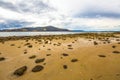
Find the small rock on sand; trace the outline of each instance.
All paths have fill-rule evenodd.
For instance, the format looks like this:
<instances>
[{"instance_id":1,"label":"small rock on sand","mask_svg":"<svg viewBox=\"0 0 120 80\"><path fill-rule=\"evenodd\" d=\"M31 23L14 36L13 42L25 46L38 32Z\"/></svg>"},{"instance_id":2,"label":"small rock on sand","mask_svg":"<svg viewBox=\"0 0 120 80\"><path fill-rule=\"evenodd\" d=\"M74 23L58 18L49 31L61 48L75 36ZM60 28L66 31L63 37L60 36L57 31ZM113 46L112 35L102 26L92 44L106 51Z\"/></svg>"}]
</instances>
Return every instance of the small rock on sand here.
<instances>
[{"instance_id":1,"label":"small rock on sand","mask_svg":"<svg viewBox=\"0 0 120 80\"><path fill-rule=\"evenodd\" d=\"M107 56L103 55L98 55L99 57L103 57L103 58Z\"/></svg>"},{"instance_id":2,"label":"small rock on sand","mask_svg":"<svg viewBox=\"0 0 120 80\"><path fill-rule=\"evenodd\" d=\"M68 68L67 65L63 65L63 68L66 69Z\"/></svg>"},{"instance_id":3,"label":"small rock on sand","mask_svg":"<svg viewBox=\"0 0 120 80\"><path fill-rule=\"evenodd\" d=\"M68 54L64 53L61 55L66 56L70 56Z\"/></svg>"},{"instance_id":4,"label":"small rock on sand","mask_svg":"<svg viewBox=\"0 0 120 80\"><path fill-rule=\"evenodd\" d=\"M34 47L32 45L28 45L29 49L30 48Z\"/></svg>"},{"instance_id":5,"label":"small rock on sand","mask_svg":"<svg viewBox=\"0 0 120 80\"><path fill-rule=\"evenodd\" d=\"M16 70L15 71L13 74L17 76L22 76L26 71L27 70L27 66L24 66Z\"/></svg>"},{"instance_id":6,"label":"small rock on sand","mask_svg":"<svg viewBox=\"0 0 120 80\"><path fill-rule=\"evenodd\" d=\"M94 43L93 41L94 45L98 45L98 44L95 40Z\"/></svg>"},{"instance_id":7,"label":"small rock on sand","mask_svg":"<svg viewBox=\"0 0 120 80\"><path fill-rule=\"evenodd\" d=\"M33 55L29 57L29 59L33 59L36 58L36 55Z\"/></svg>"},{"instance_id":8,"label":"small rock on sand","mask_svg":"<svg viewBox=\"0 0 120 80\"><path fill-rule=\"evenodd\" d=\"M116 48L117 47L113 45L112 48Z\"/></svg>"},{"instance_id":9,"label":"small rock on sand","mask_svg":"<svg viewBox=\"0 0 120 80\"><path fill-rule=\"evenodd\" d=\"M37 59L36 58L35 63L39 63L44 62L45 58L41 58L43 59Z\"/></svg>"},{"instance_id":10,"label":"small rock on sand","mask_svg":"<svg viewBox=\"0 0 120 80\"><path fill-rule=\"evenodd\" d=\"M4 61L6 59L4 57L0 57L0 61Z\"/></svg>"},{"instance_id":11,"label":"small rock on sand","mask_svg":"<svg viewBox=\"0 0 120 80\"><path fill-rule=\"evenodd\" d=\"M114 54L120 54L120 51L113 51Z\"/></svg>"},{"instance_id":12,"label":"small rock on sand","mask_svg":"<svg viewBox=\"0 0 120 80\"><path fill-rule=\"evenodd\" d=\"M44 69L44 67L40 65L36 65L32 70L32 72L38 72Z\"/></svg>"},{"instance_id":13,"label":"small rock on sand","mask_svg":"<svg viewBox=\"0 0 120 80\"><path fill-rule=\"evenodd\" d=\"M77 59L72 59L71 62L77 62L79 60Z\"/></svg>"},{"instance_id":14,"label":"small rock on sand","mask_svg":"<svg viewBox=\"0 0 120 80\"><path fill-rule=\"evenodd\" d=\"M51 54L46 54L46 56L51 56Z\"/></svg>"}]
</instances>

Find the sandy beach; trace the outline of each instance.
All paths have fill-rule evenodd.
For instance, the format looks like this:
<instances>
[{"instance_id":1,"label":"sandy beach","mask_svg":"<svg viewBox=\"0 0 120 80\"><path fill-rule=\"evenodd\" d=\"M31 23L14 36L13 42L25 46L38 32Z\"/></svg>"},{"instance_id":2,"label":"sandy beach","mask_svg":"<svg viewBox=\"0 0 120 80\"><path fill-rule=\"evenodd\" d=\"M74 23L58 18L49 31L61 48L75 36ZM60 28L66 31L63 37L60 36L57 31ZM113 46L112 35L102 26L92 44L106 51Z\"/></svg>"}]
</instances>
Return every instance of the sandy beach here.
<instances>
[{"instance_id":1,"label":"sandy beach","mask_svg":"<svg viewBox=\"0 0 120 80\"><path fill-rule=\"evenodd\" d=\"M62 35L56 35L58 36L53 35L49 36L36 36L16 37L1 37L0 40L0 80L120 80L120 33L98 33L100 34L94 33L86 33L82 34Z\"/></svg>"}]
</instances>

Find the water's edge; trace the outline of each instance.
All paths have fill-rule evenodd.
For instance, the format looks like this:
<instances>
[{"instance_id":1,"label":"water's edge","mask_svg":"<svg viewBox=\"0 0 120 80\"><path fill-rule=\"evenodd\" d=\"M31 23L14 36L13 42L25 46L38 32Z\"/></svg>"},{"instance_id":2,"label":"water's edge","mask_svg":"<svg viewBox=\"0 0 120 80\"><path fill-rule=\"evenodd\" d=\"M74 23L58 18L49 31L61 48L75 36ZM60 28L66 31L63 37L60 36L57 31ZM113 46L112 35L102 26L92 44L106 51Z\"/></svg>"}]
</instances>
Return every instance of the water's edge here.
<instances>
[{"instance_id":1,"label":"water's edge","mask_svg":"<svg viewBox=\"0 0 120 80\"><path fill-rule=\"evenodd\" d=\"M60 35L71 34L75 34L84 33L82 32L0 32L0 37L6 37L19 36L31 36L44 35Z\"/></svg>"}]
</instances>

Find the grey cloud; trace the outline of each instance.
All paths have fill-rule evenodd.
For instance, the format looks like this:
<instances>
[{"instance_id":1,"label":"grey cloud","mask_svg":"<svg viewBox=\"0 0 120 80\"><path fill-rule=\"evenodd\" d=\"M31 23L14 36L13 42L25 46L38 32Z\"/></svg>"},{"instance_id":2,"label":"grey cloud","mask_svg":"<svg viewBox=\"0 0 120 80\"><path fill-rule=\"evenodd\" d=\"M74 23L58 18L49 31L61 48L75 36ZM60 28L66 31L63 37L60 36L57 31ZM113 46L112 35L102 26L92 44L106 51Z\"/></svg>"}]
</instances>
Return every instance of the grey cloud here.
<instances>
[{"instance_id":1,"label":"grey cloud","mask_svg":"<svg viewBox=\"0 0 120 80\"><path fill-rule=\"evenodd\" d=\"M86 12L84 13L75 15L75 17L82 17L86 18L84 17L91 18L98 18L102 17L111 18L120 18L120 14L116 13L108 12Z\"/></svg>"},{"instance_id":2,"label":"grey cloud","mask_svg":"<svg viewBox=\"0 0 120 80\"><path fill-rule=\"evenodd\" d=\"M0 23L0 27L1 31L3 29L15 28L19 28L23 27L28 26L34 23L35 22L29 22L18 20L7 20L4 22Z\"/></svg>"},{"instance_id":3,"label":"grey cloud","mask_svg":"<svg viewBox=\"0 0 120 80\"><path fill-rule=\"evenodd\" d=\"M50 6L46 3L45 3L41 0L24 0L26 1L22 0L21 1L15 4L9 3L11 2L0 1L0 7L12 10L13 11L21 12L26 13L26 12L31 13L35 13L40 14L41 13L50 11L55 10L54 8Z\"/></svg>"},{"instance_id":4,"label":"grey cloud","mask_svg":"<svg viewBox=\"0 0 120 80\"><path fill-rule=\"evenodd\" d=\"M86 7L86 8L82 13L81 11L74 15L72 16L77 17L90 18L98 18L102 17L111 18L117 18L115 19L120 18L120 12L119 11L115 11L111 9L112 10L107 10L107 9L103 7L93 6L90 6ZM113 7L113 9L114 9L114 8Z\"/></svg>"},{"instance_id":5,"label":"grey cloud","mask_svg":"<svg viewBox=\"0 0 120 80\"><path fill-rule=\"evenodd\" d=\"M13 11L18 11L17 7L13 4L9 2L0 1L0 7L12 10Z\"/></svg>"}]
</instances>

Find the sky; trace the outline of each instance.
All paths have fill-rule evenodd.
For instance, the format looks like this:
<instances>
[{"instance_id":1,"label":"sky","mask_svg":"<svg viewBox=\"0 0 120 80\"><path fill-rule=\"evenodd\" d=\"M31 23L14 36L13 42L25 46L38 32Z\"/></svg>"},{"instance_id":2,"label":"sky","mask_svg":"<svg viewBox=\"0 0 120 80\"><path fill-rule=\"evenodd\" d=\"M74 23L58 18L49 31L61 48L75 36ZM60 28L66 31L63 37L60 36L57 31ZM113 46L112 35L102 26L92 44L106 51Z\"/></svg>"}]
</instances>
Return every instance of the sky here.
<instances>
[{"instance_id":1,"label":"sky","mask_svg":"<svg viewBox=\"0 0 120 80\"><path fill-rule=\"evenodd\" d=\"M72 30L77 30L96 31L120 31L120 0L80 0L0 0L0 28L1 30L4 29L21 28L26 27L40 27L49 26L49 25L61 28L64 28Z\"/></svg>"}]
</instances>

